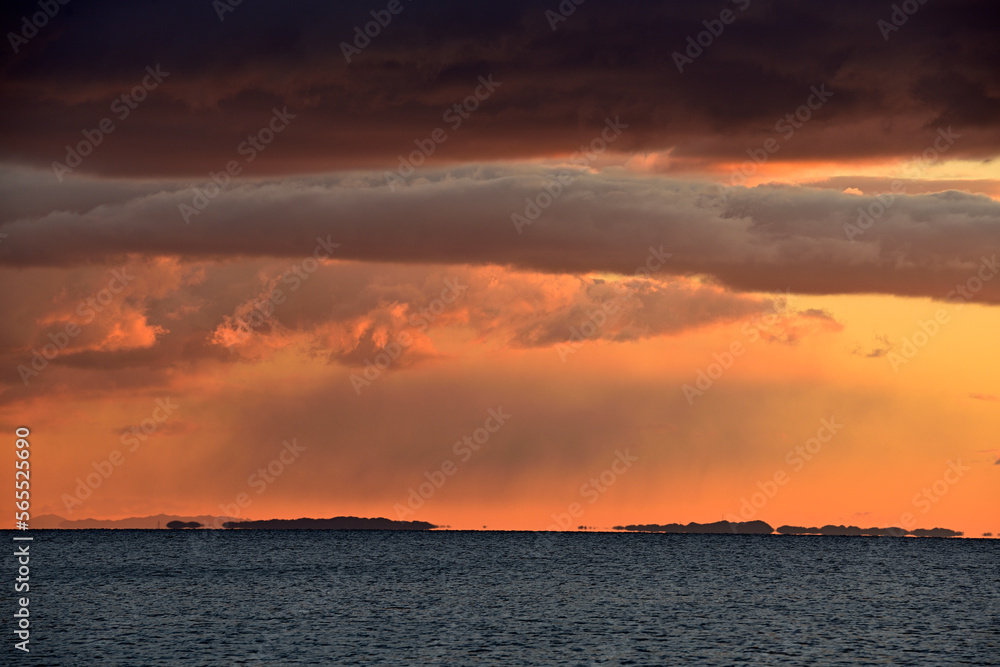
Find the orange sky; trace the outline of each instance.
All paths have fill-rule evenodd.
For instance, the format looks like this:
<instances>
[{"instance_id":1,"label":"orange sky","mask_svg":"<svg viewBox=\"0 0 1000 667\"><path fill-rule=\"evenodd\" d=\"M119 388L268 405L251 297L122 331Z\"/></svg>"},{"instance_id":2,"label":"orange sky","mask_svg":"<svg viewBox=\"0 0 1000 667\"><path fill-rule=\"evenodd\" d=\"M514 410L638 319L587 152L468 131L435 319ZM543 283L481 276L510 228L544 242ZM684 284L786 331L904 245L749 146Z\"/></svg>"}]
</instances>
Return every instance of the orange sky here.
<instances>
[{"instance_id":1,"label":"orange sky","mask_svg":"<svg viewBox=\"0 0 1000 667\"><path fill-rule=\"evenodd\" d=\"M572 508L572 524L606 528L619 524L745 518L798 526L826 524L944 526L977 535L996 528L1000 391L990 359L1000 316L995 308L971 305L959 309L926 298L791 296L770 321L773 308L668 334L623 341L604 340L519 347L510 343L518 319L537 317L540 303L518 304L521 293L547 300L546 310L564 308L576 280L499 268L428 267L425 284L456 274L469 290L435 317L425 334L411 327L415 342L368 384L351 385L365 367L320 361L315 347L319 338L335 339L363 326L352 322L312 332L257 332L220 356L157 369L153 381L142 368L115 371L54 366L31 380L42 394L4 408L3 423L31 425L34 512L74 518L115 518L156 513L221 514L243 492L251 499L238 516L260 518L354 514L424 520L457 528L541 529L564 525ZM884 341L901 341L944 307L953 316L919 353L895 372L889 359L864 357ZM736 343L744 350L712 385L689 403L683 389ZM476 450L455 443L485 425L491 409L501 409L511 417ZM807 461L796 453L821 427L825 419L843 427ZM280 457L283 441L294 439L302 447L272 479L254 473ZM104 467L116 449L124 459L96 489L78 488L80 481ZM165 415L145 441L121 438L128 426ZM504 302L503 316L484 322L481 308ZM941 484L952 461L963 473L952 483ZM179 264L157 262L137 271L152 274ZM177 405L170 415L156 414L158 398ZM626 328L609 319L598 339ZM809 309L824 311L829 320L802 316ZM627 293L616 316L631 307ZM783 472L783 485L769 483ZM930 499L916 497L930 487Z\"/></svg>"},{"instance_id":2,"label":"orange sky","mask_svg":"<svg viewBox=\"0 0 1000 667\"><path fill-rule=\"evenodd\" d=\"M542 2L457 4L446 13L417 5L362 52L346 59L335 36L358 22L352 3L307 4L288 23L248 8L221 22L134 6L115 8L131 38L94 12L78 14L18 48L3 70L0 92L6 121L0 128L0 424L14 451L15 428L31 429L31 513L72 519L233 513L251 519L353 515L423 520L450 527L511 529L753 519L779 524L935 527L1000 534L1000 356L1000 200L997 43L989 6L922 3L919 17L888 37L875 28L886 7L748 4L739 21L682 68L673 54L705 20L702 3L663 3L646 12L588 3L563 24L549 25ZM121 115L123 94L138 101Z\"/></svg>"}]
</instances>

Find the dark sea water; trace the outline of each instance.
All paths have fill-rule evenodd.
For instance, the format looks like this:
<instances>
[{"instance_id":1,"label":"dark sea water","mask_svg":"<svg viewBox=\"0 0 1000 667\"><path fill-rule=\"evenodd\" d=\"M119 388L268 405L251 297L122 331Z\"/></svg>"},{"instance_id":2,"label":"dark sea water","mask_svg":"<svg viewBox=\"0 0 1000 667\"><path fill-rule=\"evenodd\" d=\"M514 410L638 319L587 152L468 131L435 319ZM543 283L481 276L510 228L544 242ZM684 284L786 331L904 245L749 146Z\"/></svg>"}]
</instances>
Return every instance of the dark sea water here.
<instances>
[{"instance_id":1,"label":"dark sea water","mask_svg":"<svg viewBox=\"0 0 1000 667\"><path fill-rule=\"evenodd\" d=\"M499 664L536 665L822 664L998 665L1000 656L1000 541L930 539L575 533L292 531L31 531L31 654L13 651L10 595L6 596L0 665L147 665ZM9 581L14 581L14 558L6 557Z\"/></svg>"}]
</instances>

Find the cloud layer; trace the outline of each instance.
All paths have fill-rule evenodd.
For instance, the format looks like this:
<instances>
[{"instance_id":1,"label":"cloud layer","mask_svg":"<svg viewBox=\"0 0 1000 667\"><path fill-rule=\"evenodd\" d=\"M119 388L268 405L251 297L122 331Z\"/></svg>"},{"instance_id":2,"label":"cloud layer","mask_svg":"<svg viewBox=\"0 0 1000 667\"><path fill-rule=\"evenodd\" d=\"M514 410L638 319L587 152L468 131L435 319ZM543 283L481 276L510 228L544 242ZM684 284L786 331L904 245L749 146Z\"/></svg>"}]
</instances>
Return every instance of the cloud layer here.
<instances>
[{"instance_id":1,"label":"cloud layer","mask_svg":"<svg viewBox=\"0 0 1000 667\"><path fill-rule=\"evenodd\" d=\"M938 0L924 5L885 40L877 21L890 19L892 6L865 2L789 4L770 1L586 3L553 28L550 14L559 3L529 0L482 6L459 2L410 3L348 64L341 45L354 39L355 28L372 20L370 2L301 2L293 6L242 5L219 20L211 3L183 0L167 8L100 2L66 8L3 64L0 100L8 117L0 136L7 160L48 167L107 116L116 126L79 169L109 174L198 176L223 167L243 140L265 126L275 105L297 115L290 128L253 166L254 175L393 165L438 126L450 132L431 160L520 159L571 152L594 137L607 117L619 116L630 128L615 150L666 151L683 163L739 161L775 131L775 123L807 102L812 87L826 85L833 95L806 127L781 147L782 159L851 159L917 154L930 145L937 127L960 127L965 140L953 150L956 157L987 158L1000 149L997 46L998 18L990 3L974 0ZM443 119L447 110L474 93L478 77L492 75L502 84L457 130ZM674 60L725 9L737 16L681 73ZM123 118L112 104L142 82L150 65L170 74ZM11 30L38 7L26 0L5 4L2 24Z\"/></svg>"},{"instance_id":2,"label":"cloud layer","mask_svg":"<svg viewBox=\"0 0 1000 667\"><path fill-rule=\"evenodd\" d=\"M875 293L943 298L964 285L967 300L1000 303L1000 282L991 250L1000 226L1000 203L987 197L953 192L864 196L796 186L762 186L721 191L712 184L637 176L617 169L592 174L581 169L553 171L523 167L469 167L446 171L427 171L408 186L389 188L378 172L243 183L228 187L185 220L180 208L196 202L201 190L160 183L144 188L101 184L115 193L107 204L97 204L82 188L78 197L61 196L60 209L10 222L2 228L9 236L0 248L0 261L11 266L77 265L96 261L110 262L131 253L192 258L309 257L321 239L338 244L337 259L406 263L500 265L553 273L613 272L628 275L654 268L663 275L707 276L737 290L820 294ZM60 186L38 184L45 176L39 171L23 195L12 186L5 194L15 210L29 210L28 201ZM14 181L19 184L32 180L22 174ZM572 174L567 184L560 183L560 175Z\"/></svg>"}]
</instances>

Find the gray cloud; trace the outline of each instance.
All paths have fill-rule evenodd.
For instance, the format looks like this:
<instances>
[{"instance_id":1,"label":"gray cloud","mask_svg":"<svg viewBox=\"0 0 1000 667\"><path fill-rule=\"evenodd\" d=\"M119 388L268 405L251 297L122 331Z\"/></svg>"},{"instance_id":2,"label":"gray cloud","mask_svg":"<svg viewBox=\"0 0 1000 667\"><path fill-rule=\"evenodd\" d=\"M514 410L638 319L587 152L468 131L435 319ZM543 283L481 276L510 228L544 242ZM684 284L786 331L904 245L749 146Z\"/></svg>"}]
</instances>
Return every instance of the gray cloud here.
<instances>
[{"instance_id":1,"label":"gray cloud","mask_svg":"<svg viewBox=\"0 0 1000 667\"><path fill-rule=\"evenodd\" d=\"M153 184L126 200L123 187L116 202L94 205L80 189L80 205L63 198L63 208L5 224L1 230L9 235L0 246L0 263L12 266L71 265L113 259L131 253L205 259L248 256L295 257L311 253L318 237L341 243L339 258L381 262L503 265L548 272L581 273L604 270L629 275L642 265L651 247L674 254L661 270L666 275L703 275L735 290L818 294L875 293L941 298L981 274L1000 227L1000 204L988 197L955 192L898 196L860 235L846 232L864 210L878 212L886 199L795 186L763 186L732 189L723 201L714 185L637 176L615 168L596 174L577 172L574 180L535 221L517 231L511 215L531 215L530 202L554 182L555 171L495 166L425 172L411 184L389 192L380 173L365 172L272 181L245 181L229 187L186 225L177 207L191 204L196 192L182 185ZM983 303L1000 303L1000 280L986 279L972 297ZM5 193L15 209L25 209L22 196L11 188ZM53 185L35 187L24 198L36 197Z\"/></svg>"}]
</instances>

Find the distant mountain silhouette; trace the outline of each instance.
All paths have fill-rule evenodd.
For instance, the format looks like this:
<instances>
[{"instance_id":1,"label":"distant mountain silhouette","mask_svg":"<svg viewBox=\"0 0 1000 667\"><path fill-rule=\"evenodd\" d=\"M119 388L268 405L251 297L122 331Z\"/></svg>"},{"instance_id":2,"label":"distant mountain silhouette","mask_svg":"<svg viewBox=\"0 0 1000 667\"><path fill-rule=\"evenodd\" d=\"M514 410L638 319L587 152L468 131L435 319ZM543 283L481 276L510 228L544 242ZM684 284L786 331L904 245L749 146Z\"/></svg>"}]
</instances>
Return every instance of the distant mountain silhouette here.
<instances>
[{"instance_id":1,"label":"distant mountain silhouette","mask_svg":"<svg viewBox=\"0 0 1000 667\"><path fill-rule=\"evenodd\" d=\"M236 517L206 515L196 516L159 515L143 517L133 517L117 520L95 519L80 519L76 520L66 519L57 515L52 514L33 517L30 522L31 529L154 529L168 526L171 522L196 523L206 526L214 525L219 526L226 521L234 520Z\"/></svg>"},{"instance_id":2,"label":"distant mountain silhouette","mask_svg":"<svg viewBox=\"0 0 1000 667\"><path fill-rule=\"evenodd\" d=\"M336 517L327 519L302 518L298 519L279 519L248 521L231 521L223 524L223 528L234 529L301 529L324 530L427 530L438 528L433 524L421 521L397 521L380 518Z\"/></svg>"},{"instance_id":3,"label":"distant mountain silhouette","mask_svg":"<svg viewBox=\"0 0 1000 667\"><path fill-rule=\"evenodd\" d=\"M235 517L209 515L189 517L162 514L148 517L134 517L117 520L87 519L69 520L57 515L40 515L31 519L31 529L147 529L166 528L170 529L229 528L306 529L322 529L415 530L427 530L439 527L433 524L419 521L394 521L383 518L338 517L329 519L311 519L242 521Z\"/></svg>"},{"instance_id":4,"label":"distant mountain silhouette","mask_svg":"<svg viewBox=\"0 0 1000 667\"><path fill-rule=\"evenodd\" d=\"M693 522L686 525L674 523L661 525L657 524L614 526L615 530L650 532L677 533L710 534L770 534L775 531L770 525L762 521L736 522L720 521L715 523L701 524Z\"/></svg>"},{"instance_id":5,"label":"distant mountain silhouette","mask_svg":"<svg viewBox=\"0 0 1000 667\"><path fill-rule=\"evenodd\" d=\"M810 528L784 525L777 529L777 533L789 535L823 535L846 536L885 536L900 537L908 535L919 537L958 537L964 534L961 532L943 528L923 529L916 529L909 531L899 527L877 528L860 528L856 526L826 525L820 528L812 527Z\"/></svg>"}]
</instances>

